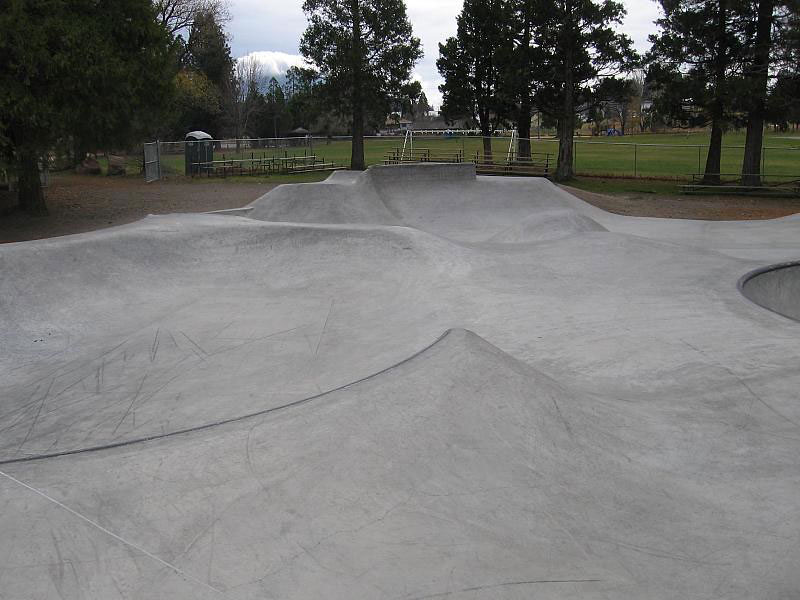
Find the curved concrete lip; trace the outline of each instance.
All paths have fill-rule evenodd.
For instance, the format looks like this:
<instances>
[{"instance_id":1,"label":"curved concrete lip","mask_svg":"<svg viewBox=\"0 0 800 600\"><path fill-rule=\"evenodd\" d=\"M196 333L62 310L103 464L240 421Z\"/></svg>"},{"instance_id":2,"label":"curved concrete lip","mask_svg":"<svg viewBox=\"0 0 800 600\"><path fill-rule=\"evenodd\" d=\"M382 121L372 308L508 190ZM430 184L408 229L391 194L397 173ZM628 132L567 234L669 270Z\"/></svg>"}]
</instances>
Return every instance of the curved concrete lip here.
<instances>
[{"instance_id":1,"label":"curved concrete lip","mask_svg":"<svg viewBox=\"0 0 800 600\"><path fill-rule=\"evenodd\" d=\"M781 299L774 297L778 291L772 286L767 286L772 289L762 289L760 293L754 293L753 284L768 275L785 271L789 269L798 271L796 278L800 283L800 260L796 260L765 266L751 271L742 276L737 283L737 288L744 297L758 306L793 321L800 322L800 295L792 295L788 300L795 298L796 307L787 307L782 305L787 299Z\"/></svg>"}]
</instances>

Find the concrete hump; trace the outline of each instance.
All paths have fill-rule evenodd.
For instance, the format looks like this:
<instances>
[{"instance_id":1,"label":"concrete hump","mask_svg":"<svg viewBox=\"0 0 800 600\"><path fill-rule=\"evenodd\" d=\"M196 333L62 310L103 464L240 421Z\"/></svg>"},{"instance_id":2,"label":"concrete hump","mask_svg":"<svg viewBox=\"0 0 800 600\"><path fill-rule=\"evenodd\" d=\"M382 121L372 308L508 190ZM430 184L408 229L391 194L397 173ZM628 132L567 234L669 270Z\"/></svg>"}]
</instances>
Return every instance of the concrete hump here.
<instances>
[{"instance_id":1,"label":"concrete hump","mask_svg":"<svg viewBox=\"0 0 800 600\"><path fill-rule=\"evenodd\" d=\"M65 238L0 246L0 315L7 325L0 330L0 460L72 451L200 427L276 407L356 379L397 361L418 346L420 335L403 331L366 344L370 328L338 327L340 315L350 319L343 297L361 277L358 290L378 306L392 307L401 322L437 310L441 303L428 294L443 282L467 276L476 258L471 251L421 231L398 227L277 223L207 215L156 216L125 227ZM306 293L287 297L282 290L305 286L320 273L330 273L324 293ZM315 359L313 384L308 380L309 356ZM198 287L199 281L214 281L214 288ZM320 331L331 313L327 330Z\"/></svg>"},{"instance_id":2,"label":"concrete hump","mask_svg":"<svg viewBox=\"0 0 800 600\"><path fill-rule=\"evenodd\" d=\"M534 213L493 236L489 241L501 243L518 243L554 240L582 233L599 232L607 232L607 229L589 217L571 209L542 210Z\"/></svg>"},{"instance_id":3,"label":"concrete hump","mask_svg":"<svg viewBox=\"0 0 800 600\"><path fill-rule=\"evenodd\" d=\"M376 588L400 590L406 598L436 597L453 589L469 589L515 581L571 580L570 588L585 593L580 597L601 598L615 578L597 556L589 556L561 523L568 523L575 532L577 514L562 514L570 502L557 500L582 456L563 421L574 413L563 391L553 382L471 332L455 328L420 353L359 382L264 415L202 431L83 454L3 466L3 471L18 481L34 483L41 496L29 497L0 478L6 510L0 512L0 530L15 542L15 553L3 562L4 590L12 597L48 597L53 561L69 561L71 578L97 598L114 598L115 581L124 581L138 599L162 597L165 588L175 600L194 599L210 590L235 591L229 598L260 598L266 589L275 598L369 599ZM80 560L93 548L105 549L96 560ZM133 550L147 547L162 563ZM180 499L184 510L175 510L175 499Z\"/></svg>"},{"instance_id":4,"label":"concrete hump","mask_svg":"<svg viewBox=\"0 0 800 600\"><path fill-rule=\"evenodd\" d=\"M759 306L796 321L800 321L800 261L770 266L750 273L740 280L740 289L744 296Z\"/></svg>"},{"instance_id":5,"label":"concrete hump","mask_svg":"<svg viewBox=\"0 0 800 600\"><path fill-rule=\"evenodd\" d=\"M347 177L343 176L321 183L280 185L254 203L248 217L262 221L331 224L359 224L398 225L398 221L388 210L368 178L363 173L356 177Z\"/></svg>"}]
</instances>

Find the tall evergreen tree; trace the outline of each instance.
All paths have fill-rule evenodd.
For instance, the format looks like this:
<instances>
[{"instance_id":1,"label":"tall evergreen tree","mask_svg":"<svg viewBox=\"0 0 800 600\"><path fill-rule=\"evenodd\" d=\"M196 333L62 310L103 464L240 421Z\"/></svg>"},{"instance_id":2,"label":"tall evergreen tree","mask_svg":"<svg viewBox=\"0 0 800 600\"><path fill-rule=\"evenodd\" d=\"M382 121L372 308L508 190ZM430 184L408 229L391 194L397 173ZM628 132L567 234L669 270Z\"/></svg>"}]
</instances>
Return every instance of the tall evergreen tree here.
<instances>
[{"instance_id":1,"label":"tall evergreen tree","mask_svg":"<svg viewBox=\"0 0 800 600\"><path fill-rule=\"evenodd\" d=\"M509 14L507 35L511 44L506 50L508 54L503 57L504 69L502 87L507 97L513 104L513 119L519 136L518 147L519 158L531 158L531 122L535 96L539 89L547 83L543 68L545 57L541 47L537 45L536 34L539 21L544 19L541 0L509 0Z\"/></svg>"},{"instance_id":2,"label":"tall evergreen tree","mask_svg":"<svg viewBox=\"0 0 800 600\"><path fill-rule=\"evenodd\" d=\"M304 57L314 64L324 82L322 88L329 105L334 106L342 113L349 112L351 117L352 145L351 168L358 171L365 169L364 148L364 134L365 124L371 110L386 115L390 98L397 96L402 85L408 81L414 64L422 55L420 41L414 37L403 0L305 0L303 6L309 22L300 44L300 50Z\"/></svg>"},{"instance_id":3,"label":"tall evergreen tree","mask_svg":"<svg viewBox=\"0 0 800 600\"><path fill-rule=\"evenodd\" d=\"M741 0L719 0L704 2L689 0L659 0L665 16L657 21L661 29L659 35L649 36L653 44L649 57L651 65L649 76L654 85L667 91L663 98L672 98L675 103L673 112L679 111L678 103L703 116L711 125L709 148L704 175L704 184L719 184L720 178L723 133L728 124L733 103L734 81L741 63L743 41L736 25L737 5Z\"/></svg>"},{"instance_id":4,"label":"tall evergreen tree","mask_svg":"<svg viewBox=\"0 0 800 600\"><path fill-rule=\"evenodd\" d=\"M742 181L744 185L761 186L761 161L765 123L768 112L768 101L769 85L772 75L797 65L797 28L800 17L800 3L796 0L750 0L741 3L739 7L742 12L741 27L744 37L744 56L741 85L739 95L743 100L742 104L747 116L747 130L742 167Z\"/></svg>"},{"instance_id":5,"label":"tall evergreen tree","mask_svg":"<svg viewBox=\"0 0 800 600\"><path fill-rule=\"evenodd\" d=\"M233 78L234 70L234 65L227 36L221 23L217 19L213 12L204 12L196 16L192 25L187 42L187 53L185 57L186 65L202 73L222 92L229 86Z\"/></svg>"},{"instance_id":6,"label":"tall evergreen tree","mask_svg":"<svg viewBox=\"0 0 800 600\"><path fill-rule=\"evenodd\" d=\"M215 137L221 137L224 130L231 129L235 134L236 124L233 115L235 111L233 101L236 96L235 83L235 64L231 54L228 38L214 11L196 14L190 30L183 58L184 68L202 74L212 86L211 90L218 99L219 112L206 114L206 120L202 125L202 129L207 130Z\"/></svg>"},{"instance_id":7,"label":"tall evergreen tree","mask_svg":"<svg viewBox=\"0 0 800 600\"><path fill-rule=\"evenodd\" d=\"M318 73L312 69L297 67L292 67L287 71L286 82L284 87L287 100L287 114L290 121L289 125L291 129L301 127L310 130L313 124L318 118L323 110L319 92L320 85Z\"/></svg>"},{"instance_id":8,"label":"tall evergreen tree","mask_svg":"<svg viewBox=\"0 0 800 600\"><path fill-rule=\"evenodd\" d=\"M442 113L449 120L467 115L478 122L483 138L484 157L488 161L492 160L491 134L509 117L511 107L502 85L506 74L506 65L510 52L506 25L509 15L505 0L464 0L462 9L457 18L457 34L439 45L439 57L436 65L445 82L439 88L443 95Z\"/></svg>"},{"instance_id":9,"label":"tall evergreen tree","mask_svg":"<svg viewBox=\"0 0 800 600\"><path fill-rule=\"evenodd\" d=\"M20 207L29 213L43 214L47 211L39 179L39 162L57 141L76 136L97 148L109 148L116 144L129 143L148 113L158 111L171 94L175 61L169 33L157 23L151 0L106 0L100 9L96 0L6 0L0 15L0 149L17 168Z\"/></svg>"},{"instance_id":10,"label":"tall evergreen tree","mask_svg":"<svg viewBox=\"0 0 800 600\"><path fill-rule=\"evenodd\" d=\"M602 89L605 80L621 72L632 70L636 63L637 56L628 37L615 31L615 27L621 23L626 13L622 4L608 0L542 0L536 29L537 42L545 54L547 85L537 94L537 105L558 120L559 151L555 177L560 182L573 178L573 144L577 108L589 106L597 100L598 88Z\"/></svg>"}]
</instances>

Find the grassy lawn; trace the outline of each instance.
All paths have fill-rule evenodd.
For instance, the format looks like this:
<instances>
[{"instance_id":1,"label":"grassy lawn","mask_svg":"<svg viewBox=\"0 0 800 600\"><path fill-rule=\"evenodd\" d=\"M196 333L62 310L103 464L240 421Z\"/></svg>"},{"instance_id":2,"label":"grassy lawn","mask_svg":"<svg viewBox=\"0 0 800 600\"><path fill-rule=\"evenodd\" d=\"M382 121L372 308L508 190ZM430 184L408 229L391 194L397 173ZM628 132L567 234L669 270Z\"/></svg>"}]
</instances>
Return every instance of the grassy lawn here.
<instances>
[{"instance_id":1,"label":"grassy lawn","mask_svg":"<svg viewBox=\"0 0 800 600\"><path fill-rule=\"evenodd\" d=\"M582 176L576 178L569 182L568 186L591 192L610 195L650 194L656 196L677 196L680 192L679 188L680 182L666 180L646 179L591 177Z\"/></svg>"},{"instance_id":2,"label":"grassy lawn","mask_svg":"<svg viewBox=\"0 0 800 600\"><path fill-rule=\"evenodd\" d=\"M685 134L644 134L619 137L576 137L576 172L581 175L620 177L642 177L685 180L692 174L703 172L707 153L708 133L694 132ZM317 159L343 166L350 165L351 141L315 139L310 147L248 149L237 152L233 149L215 152L215 159L229 159L315 155ZM764 147L764 173L769 176L800 176L800 135L766 133ZM419 137L414 139L414 150L427 149L433 155L445 153L462 152L467 161L483 150L481 137ZM733 132L725 135L722 162L722 172L734 174L740 172L745 132ZM387 153L403 145L403 139L395 137L374 137L365 139L365 157L368 165L381 164ZM164 145L170 151L162 150L162 171L167 175L182 175L184 171L184 160L182 144ZM550 153L554 162L558 149L558 142L551 138L533 139L532 152ZM304 174L287 176L273 176L264 180L281 183L280 177L287 177L286 182L317 181L327 175ZM492 147L497 159L504 159L509 148L509 137L492 138ZM129 173L138 173L140 157L131 155ZM235 181L241 178L229 178Z\"/></svg>"},{"instance_id":3,"label":"grassy lawn","mask_svg":"<svg viewBox=\"0 0 800 600\"><path fill-rule=\"evenodd\" d=\"M685 178L689 174L703 172L706 162L708 137L703 132L684 135L640 135L615 138L580 138L576 146L576 171L581 174L602 175ZM787 135L767 135L765 139L763 159L763 174L777 176L800 176L800 139ZM734 174L740 172L745 134L736 132L725 136L722 157L722 172Z\"/></svg>"}]
</instances>

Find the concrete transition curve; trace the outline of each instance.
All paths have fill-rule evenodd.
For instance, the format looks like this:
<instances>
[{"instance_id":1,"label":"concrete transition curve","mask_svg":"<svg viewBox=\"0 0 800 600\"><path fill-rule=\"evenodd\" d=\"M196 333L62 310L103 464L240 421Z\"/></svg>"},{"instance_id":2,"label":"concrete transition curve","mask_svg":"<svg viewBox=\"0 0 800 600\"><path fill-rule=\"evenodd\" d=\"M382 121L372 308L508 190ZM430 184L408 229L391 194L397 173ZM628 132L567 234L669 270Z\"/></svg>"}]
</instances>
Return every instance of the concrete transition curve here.
<instances>
[{"instance_id":1,"label":"concrete transition curve","mask_svg":"<svg viewBox=\"0 0 800 600\"><path fill-rule=\"evenodd\" d=\"M745 296L755 303L772 311L800 322L800 262L789 262L760 269L746 275L740 282L740 289Z\"/></svg>"},{"instance_id":2,"label":"concrete transition curve","mask_svg":"<svg viewBox=\"0 0 800 600\"><path fill-rule=\"evenodd\" d=\"M471 165L425 164L336 173L323 183L279 186L243 210L154 216L133 224L86 234L0 246L0 600L99 599L396 599L779 599L800 598L800 325L799 288L800 217L743 223L628 218L597 210L543 179L477 177Z\"/></svg>"}]
</instances>

